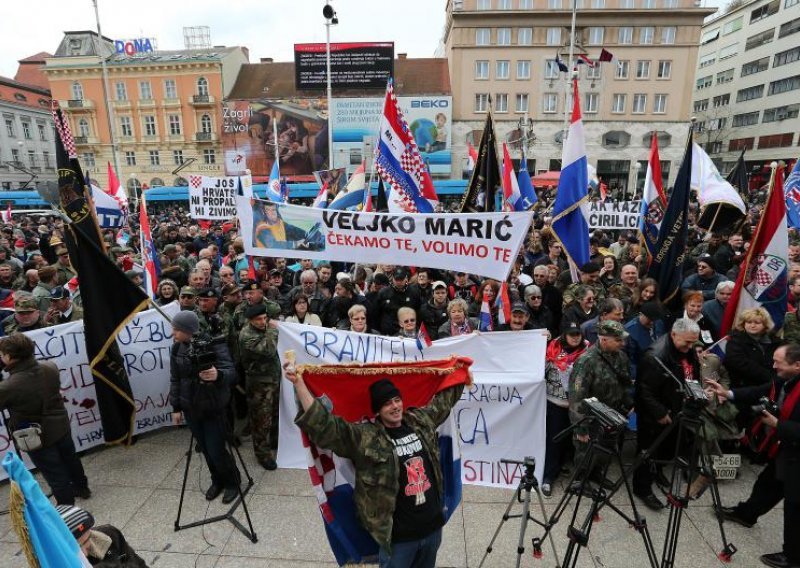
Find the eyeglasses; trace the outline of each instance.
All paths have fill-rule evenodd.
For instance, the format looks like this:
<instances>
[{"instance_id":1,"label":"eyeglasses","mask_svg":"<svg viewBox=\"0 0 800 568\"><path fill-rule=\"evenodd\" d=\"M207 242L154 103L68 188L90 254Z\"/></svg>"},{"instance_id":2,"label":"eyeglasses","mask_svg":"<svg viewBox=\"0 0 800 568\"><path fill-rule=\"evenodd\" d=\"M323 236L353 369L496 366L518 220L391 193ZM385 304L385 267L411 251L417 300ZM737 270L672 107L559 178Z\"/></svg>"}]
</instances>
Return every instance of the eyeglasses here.
<instances>
[{"instance_id":1,"label":"eyeglasses","mask_svg":"<svg viewBox=\"0 0 800 568\"><path fill-rule=\"evenodd\" d=\"M530 296L529 299L542 299L542 296Z\"/></svg>"}]
</instances>

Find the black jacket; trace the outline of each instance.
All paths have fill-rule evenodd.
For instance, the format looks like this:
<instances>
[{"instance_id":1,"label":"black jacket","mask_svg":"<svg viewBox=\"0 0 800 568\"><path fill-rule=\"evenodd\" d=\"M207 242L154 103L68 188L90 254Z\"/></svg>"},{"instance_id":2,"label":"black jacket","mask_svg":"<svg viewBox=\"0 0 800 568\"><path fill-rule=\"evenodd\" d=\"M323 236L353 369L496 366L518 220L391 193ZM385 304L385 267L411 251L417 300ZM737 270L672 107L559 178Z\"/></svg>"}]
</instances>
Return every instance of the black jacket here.
<instances>
[{"instance_id":1,"label":"black jacket","mask_svg":"<svg viewBox=\"0 0 800 568\"><path fill-rule=\"evenodd\" d=\"M439 328L448 320L447 307L447 302L441 307L435 306L432 300L423 305L420 310L419 318L424 322L426 329L431 340L435 340L439 338Z\"/></svg>"},{"instance_id":2,"label":"black jacket","mask_svg":"<svg viewBox=\"0 0 800 568\"><path fill-rule=\"evenodd\" d=\"M744 331L734 331L727 344L724 364L731 377L731 383L733 387L744 386L753 386L771 382L775 377L772 358L777 345L772 341L768 343L759 343Z\"/></svg>"},{"instance_id":3,"label":"black jacket","mask_svg":"<svg viewBox=\"0 0 800 568\"><path fill-rule=\"evenodd\" d=\"M414 309L418 314L421 304L420 299L417 293L409 287L401 291L390 285L382 289L378 294L376 307L378 312L379 321L378 319L379 330L386 336L395 336L399 330L399 326L397 313L400 307L409 307Z\"/></svg>"},{"instance_id":4,"label":"black jacket","mask_svg":"<svg viewBox=\"0 0 800 568\"><path fill-rule=\"evenodd\" d=\"M198 388L206 388L210 385L200 385L200 380L196 373L193 373L191 360L189 356L189 344L176 342L171 349L170 364L170 402L174 412L187 411L191 413L196 394ZM215 389L219 408L223 408L229 403L231 387L236 383L237 375L227 346L224 342L211 344L211 348L217 357L214 366L218 372L217 380L209 384Z\"/></svg>"}]
</instances>

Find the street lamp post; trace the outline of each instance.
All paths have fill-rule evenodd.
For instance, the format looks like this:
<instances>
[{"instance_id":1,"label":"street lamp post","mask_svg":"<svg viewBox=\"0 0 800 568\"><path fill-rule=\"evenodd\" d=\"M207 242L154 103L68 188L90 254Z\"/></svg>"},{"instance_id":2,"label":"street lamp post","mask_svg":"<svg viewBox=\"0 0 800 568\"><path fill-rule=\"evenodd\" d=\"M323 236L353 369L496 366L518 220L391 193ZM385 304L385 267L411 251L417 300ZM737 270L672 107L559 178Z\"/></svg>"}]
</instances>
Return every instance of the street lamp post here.
<instances>
[{"instance_id":1,"label":"street lamp post","mask_svg":"<svg viewBox=\"0 0 800 568\"><path fill-rule=\"evenodd\" d=\"M332 92L331 69L330 36L330 26L338 24L338 16L328 0L323 9L323 15L325 19L326 35L326 76L327 88L328 126L327 130L328 140L329 169L333 169L333 148L332 143L333 139L332 130Z\"/></svg>"},{"instance_id":2,"label":"street lamp post","mask_svg":"<svg viewBox=\"0 0 800 568\"><path fill-rule=\"evenodd\" d=\"M639 173L642 167L640 162L636 161L633 166L634 177L633 184L633 189L631 193L631 199L635 199L636 192L638 188L638 181Z\"/></svg>"}]
</instances>

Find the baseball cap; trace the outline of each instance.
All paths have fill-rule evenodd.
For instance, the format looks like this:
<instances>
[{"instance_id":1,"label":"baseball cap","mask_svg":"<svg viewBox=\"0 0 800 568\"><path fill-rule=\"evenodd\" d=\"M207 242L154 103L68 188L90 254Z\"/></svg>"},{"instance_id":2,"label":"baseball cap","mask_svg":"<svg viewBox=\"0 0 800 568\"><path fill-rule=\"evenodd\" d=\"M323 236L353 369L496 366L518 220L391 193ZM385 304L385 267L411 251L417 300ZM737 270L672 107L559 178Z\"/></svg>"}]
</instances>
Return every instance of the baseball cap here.
<instances>
[{"instance_id":1,"label":"baseball cap","mask_svg":"<svg viewBox=\"0 0 800 568\"><path fill-rule=\"evenodd\" d=\"M183 286L180 290L180 295L195 296L197 295L197 292L193 287L189 286Z\"/></svg>"},{"instance_id":2,"label":"baseball cap","mask_svg":"<svg viewBox=\"0 0 800 568\"><path fill-rule=\"evenodd\" d=\"M610 336L624 339L628 337L628 334L621 323L613 320L604 320L597 325L597 332L598 336Z\"/></svg>"},{"instance_id":3,"label":"baseball cap","mask_svg":"<svg viewBox=\"0 0 800 568\"><path fill-rule=\"evenodd\" d=\"M39 309L39 306L37 301L32 295L28 294L18 294L14 300L14 305L15 311L22 313L26 313L35 311Z\"/></svg>"},{"instance_id":4,"label":"baseball cap","mask_svg":"<svg viewBox=\"0 0 800 568\"><path fill-rule=\"evenodd\" d=\"M434 281L432 285L432 290L435 290L439 288L447 288L447 285L442 281Z\"/></svg>"},{"instance_id":5,"label":"baseball cap","mask_svg":"<svg viewBox=\"0 0 800 568\"><path fill-rule=\"evenodd\" d=\"M70 297L69 296L69 292L62 286L57 286L52 289L50 293L50 298L54 300L58 300Z\"/></svg>"},{"instance_id":6,"label":"baseball cap","mask_svg":"<svg viewBox=\"0 0 800 568\"><path fill-rule=\"evenodd\" d=\"M520 302L514 302L511 308L511 312L523 312L527 313L527 309L524 303Z\"/></svg>"}]
</instances>

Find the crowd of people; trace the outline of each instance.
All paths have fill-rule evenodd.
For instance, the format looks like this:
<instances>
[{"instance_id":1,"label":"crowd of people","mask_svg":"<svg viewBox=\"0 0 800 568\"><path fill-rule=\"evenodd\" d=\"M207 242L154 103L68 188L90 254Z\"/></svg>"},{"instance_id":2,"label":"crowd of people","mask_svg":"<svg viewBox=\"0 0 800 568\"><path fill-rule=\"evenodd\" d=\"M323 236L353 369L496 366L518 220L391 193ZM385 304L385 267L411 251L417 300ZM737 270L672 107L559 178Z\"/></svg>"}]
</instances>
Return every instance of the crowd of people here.
<instances>
[{"instance_id":1,"label":"crowd of people","mask_svg":"<svg viewBox=\"0 0 800 568\"><path fill-rule=\"evenodd\" d=\"M573 440L554 441L555 435L583 417L582 399L594 396L626 415L635 411L638 451L646 450L680 412L682 401L664 367L681 379L701 382L713 400L709 407L704 447L711 453L750 451L742 438L757 420L775 421L780 457L800 447L797 413L792 408L768 419L744 404L767 387L781 405L800 373L800 324L796 312L800 296L800 242L791 242L788 255L788 314L780 330L763 307L740 312L729 335L724 361L708 350L724 337L721 323L753 231L763 208L763 196L755 195L743 224L725 233L706 233L692 225L698 209L693 204L682 282L682 308L669 310L659 302L659 282L647 277L647 257L635 232L594 230L590 242L591 260L578 268L578 282L573 282L562 246L551 230L546 208L540 208L506 283L462 272L431 268L270 258L247 258L241 236L233 223L206 223L189 219L186 208L173 204L153 208L149 215L161 273L154 297L158 306L178 302L181 311L173 320L176 343L172 353L170 400L176 422L187 421L213 474L208 500L224 492L225 503L235 499L241 478L224 444L227 424L236 443L250 437L257 460L266 470L274 470L281 366L277 350L277 321L414 339L423 325L432 340L487 330L479 318L483 304L490 306L494 331L546 330L547 446L540 490L549 497L559 476L582 464L593 483L607 484L596 464L582 460L591 434L579 426ZM0 308L6 307L2 328L5 335L81 319L80 286L59 235L63 227L58 217L22 218L0 229ZM137 227L132 217L129 231L105 231L110 256L133 282L143 286ZM772 492L755 506L744 504L720 512L727 519L750 526L782 496L788 469L779 467L764 470ZM633 491L649 509L658 510L666 507L656 488L667 483L665 473L654 461L643 464L634 475ZM799 506L794 493L786 492L787 544L779 555L765 555L772 566L800 566L800 556L788 535ZM329 438L323 412L299 389L299 400L307 415L298 420L323 441ZM199 368L190 359L190 347L199 336L209 341L219 353L211 367ZM382 405L396 403L395 391L387 385L374 410L387 431L396 427ZM510 321L499 326L495 300L505 284L512 304ZM690 497L699 498L709 485L711 472L702 469L690 484ZM213 384L213 413L198 410L198 391ZM387 550L405 538L403 525L395 535L379 534ZM73 480L73 493L83 491L83 479ZM406 502L400 511L405 519L413 519ZM384 519L400 510L380 511ZM411 530L415 539L431 537Z\"/></svg>"}]
</instances>

